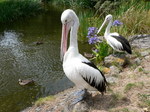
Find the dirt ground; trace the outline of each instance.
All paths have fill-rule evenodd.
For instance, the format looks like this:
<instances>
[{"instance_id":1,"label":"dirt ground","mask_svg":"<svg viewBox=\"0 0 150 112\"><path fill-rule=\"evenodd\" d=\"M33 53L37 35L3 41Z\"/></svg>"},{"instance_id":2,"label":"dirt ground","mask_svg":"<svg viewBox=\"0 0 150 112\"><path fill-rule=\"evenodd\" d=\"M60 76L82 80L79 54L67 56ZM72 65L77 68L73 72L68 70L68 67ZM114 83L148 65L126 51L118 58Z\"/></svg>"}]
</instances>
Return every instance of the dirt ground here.
<instances>
[{"instance_id":1,"label":"dirt ground","mask_svg":"<svg viewBox=\"0 0 150 112\"><path fill-rule=\"evenodd\" d=\"M133 63L125 68L122 69L122 72L113 76L117 79L114 83L111 83L107 89L107 92L103 96L97 92L93 92L84 102L86 102L85 109L86 107L85 112L150 112L150 55L143 57L140 58L141 62L139 65L134 65ZM68 104L67 99L69 95L78 90L74 87L69 89L68 89L54 96L53 97L52 99L40 102L39 104L36 104L31 107L30 107L23 111L24 112L67 112L69 107L67 106ZM69 110L72 111L76 112L81 112L84 110ZM110 74L105 74L108 75Z\"/></svg>"}]
</instances>

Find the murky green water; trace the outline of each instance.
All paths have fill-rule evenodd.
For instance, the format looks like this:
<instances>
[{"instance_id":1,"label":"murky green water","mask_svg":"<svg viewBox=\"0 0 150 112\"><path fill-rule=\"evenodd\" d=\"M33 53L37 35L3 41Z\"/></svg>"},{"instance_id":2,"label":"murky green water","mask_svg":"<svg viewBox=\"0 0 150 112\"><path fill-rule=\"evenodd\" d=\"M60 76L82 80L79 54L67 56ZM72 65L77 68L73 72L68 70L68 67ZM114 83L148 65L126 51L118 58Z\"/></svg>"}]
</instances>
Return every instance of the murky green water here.
<instances>
[{"instance_id":1,"label":"murky green water","mask_svg":"<svg viewBox=\"0 0 150 112\"><path fill-rule=\"evenodd\" d=\"M13 23L5 25L0 27L0 112L17 112L31 105L34 101L40 97L48 96L49 95L54 94L74 85L66 78L63 72L59 54L60 52L60 47L61 27L60 16L63 10L58 8L50 7L50 10L38 16L31 18L26 18L25 20L17 21ZM24 79L31 79L35 80L35 85L29 86L21 86L17 83L19 78ZM80 45L80 51L86 51L86 45ZM34 42L41 41L44 43L37 46Z\"/></svg>"}]
</instances>

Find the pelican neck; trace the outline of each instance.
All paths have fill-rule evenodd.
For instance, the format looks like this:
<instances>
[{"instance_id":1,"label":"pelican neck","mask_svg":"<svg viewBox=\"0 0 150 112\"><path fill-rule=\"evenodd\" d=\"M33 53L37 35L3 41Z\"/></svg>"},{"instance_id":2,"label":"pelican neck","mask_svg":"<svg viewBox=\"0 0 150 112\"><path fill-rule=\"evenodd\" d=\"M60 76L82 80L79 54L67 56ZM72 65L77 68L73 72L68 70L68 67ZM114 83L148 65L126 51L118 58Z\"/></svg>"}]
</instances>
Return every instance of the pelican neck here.
<instances>
[{"instance_id":1,"label":"pelican neck","mask_svg":"<svg viewBox=\"0 0 150 112\"><path fill-rule=\"evenodd\" d=\"M110 29L112 25L112 19L111 19L108 24L106 28L104 36L105 36L106 39L107 35L111 34L110 33Z\"/></svg>"},{"instance_id":2,"label":"pelican neck","mask_svg":"<svg viewBox=\"0 0 150 112\"><path fill-rule=\"evenodd\" d=\"M73 51L78 53L78 46L77 37L77 33L79 25L76 21L72 27L71 26L70 37L70 43L69 48L73 47L75 51Z\"/></svg>"}]
</instances>

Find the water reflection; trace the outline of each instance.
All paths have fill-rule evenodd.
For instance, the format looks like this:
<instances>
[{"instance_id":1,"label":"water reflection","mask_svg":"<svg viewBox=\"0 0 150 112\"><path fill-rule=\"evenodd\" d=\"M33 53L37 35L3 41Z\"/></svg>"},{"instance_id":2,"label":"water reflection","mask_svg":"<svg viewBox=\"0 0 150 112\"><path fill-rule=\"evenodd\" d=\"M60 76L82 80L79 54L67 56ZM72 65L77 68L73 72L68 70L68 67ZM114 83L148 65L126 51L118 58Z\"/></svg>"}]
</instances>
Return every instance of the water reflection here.
<instances>
[{"instance_id":1,"label":"water reflection","mask_svg":"<svg viewBox=\"0 0 150 112\"><path fill-rule=\"evenodd\" d=\"M20 46L22 46L22 44L18 39L19 36L21 36L21 33L18 33L18 34L14 31L4 31L4 35L1 35L0 39L1 38L3 39L0 41L0 45L3 49L7 50L8 48L12 54L17 58L22 57L23 56L23 52L21 50Z\"/></svg>"}]
</instances>

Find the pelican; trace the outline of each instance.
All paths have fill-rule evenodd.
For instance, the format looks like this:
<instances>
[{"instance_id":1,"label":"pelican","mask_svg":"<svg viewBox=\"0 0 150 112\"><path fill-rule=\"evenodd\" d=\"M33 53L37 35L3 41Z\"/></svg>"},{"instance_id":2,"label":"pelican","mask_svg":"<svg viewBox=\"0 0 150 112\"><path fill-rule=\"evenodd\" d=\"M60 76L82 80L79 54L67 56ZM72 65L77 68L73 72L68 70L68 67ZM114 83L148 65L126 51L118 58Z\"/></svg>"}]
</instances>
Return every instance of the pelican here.
<instances>
[{"instance_id":1,"label":"pelican","mask_svg":"<svg viewBox=\"0 0 150 112\"><path fill-rule=\"evenodd\" d=\"M120 52L125 51L130 54L132 54L131 47L127 39L126 39L122 36L117 33L118 32L110 33L110 29L112 25L112 20L113 18L111 14L110 14L106 16L104 21L102 25L99 29L97 33L98 34L106 23L109 22L106 28L104 35L104 37L109 45L115 50Z\"/></svg>"},{"instance_id":2,"label":"pelican","mask_svg":"<svg viewBox=\"0 0 150 112\"><path fill-rule=\"evenodd\" d=\"M106 90L107 82L105 77L99 69L91 62L86 58L80 54L78 49L77 34L79 26L79 20L77 16L73 10L69 9L68 9L64 11L61 16L62 28L61 48L61 50L60 55L63 62L63 68L64 72L68 78L70 80L79 88L82 90L97 90L103 94ZM67 44L68 34L70 30L70 44L68 48L67 50Z\"/></svg>"}]
</instances>

